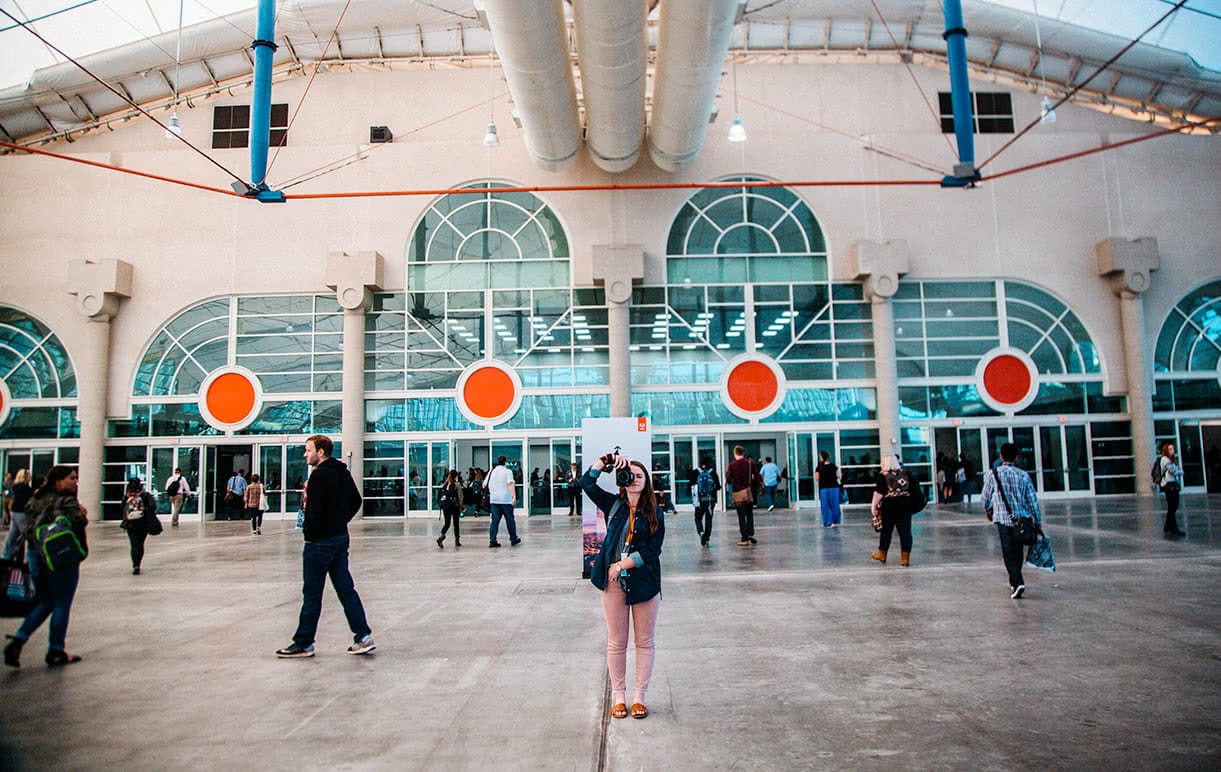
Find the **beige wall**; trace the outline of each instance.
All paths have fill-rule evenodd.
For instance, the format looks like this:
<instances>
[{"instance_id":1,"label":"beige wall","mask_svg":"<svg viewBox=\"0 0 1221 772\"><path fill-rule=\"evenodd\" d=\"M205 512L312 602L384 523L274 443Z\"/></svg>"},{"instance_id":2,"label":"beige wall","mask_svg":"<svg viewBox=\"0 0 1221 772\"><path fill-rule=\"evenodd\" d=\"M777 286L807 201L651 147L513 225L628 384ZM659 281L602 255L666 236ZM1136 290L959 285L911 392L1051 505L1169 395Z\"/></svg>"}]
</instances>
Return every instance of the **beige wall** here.
<instances>
[{"instance_id":1,"label":"beige wall","mask_svg":"<svg viewBox=\"0 0 1221 772\"><path fill-rule=\"evenodd\" d=\"M319 74L271 172L271 185L360 151L371 125L389 125L395 143L369 147L366 160L291 189L287 193L445 188L489 177L527 185L702 181L744 172L782 180L930 179L936 175L863 149L860 137L949 169L955 157L903 68L883 65L770 65L738 66L739 108L751 139L735 146L724 139L733 110L728 77L723 84L720 114L694 167L677 175L663 174L645 158L621 176L599 171L584 153L565 174L547 174L531 164L503 96L494 107L503 145L490 152L479 143L489 115L487 69L450 69ZM50 325L74 353L83 324L64 289L67 262L79 258L120 258L135 265L133 297L125 302L113 326L111 415L125 416L136 362L152 335L180 309L207 297L237 293L324 292L323 271L327 252L376 250L386 257L386 287L403 288L406 239L431 196L299 201L266 205L45 158L11 155L0 158L0 302L24 309ZM905 239L911 247L913 278L1013 276L1039 284L1063 299L1080 315L1099 347L1112 392L1125 388L1117 301L1095 269L1094 243L1109 236L1157 237L1163 264L1145 301L1149 335L1154 336L1169 307L1194 286L1221 273L1221 157L1215 137L1165 137L962 190L927 187L801 187L827 236L833 278L851 279L847 246L861 239ZM590 284L590 251L593 244L644 243L647 282L663 282L665 241L671 220L691 191L543 193L569 230L577 284ZM46 149L227 189L230 179L202 158L164 138L159 127L134 122ZM1146 133L1147 126L1066 105L1054 125L1034 128L984 172L995 172ZM249 103L247 90L181 111L185 136L204 149L210 144L211 105ZM248 177L248 150L207 150L222 164ZM276 84L272 99L296 107L305 79ZM1014 92L1018 126L1037 115L1038 98ZM949 82L944 72L919 72L931 102ZM977 137L977 161L991 155L1010 135Z\"/></svg>"}]
</instances>

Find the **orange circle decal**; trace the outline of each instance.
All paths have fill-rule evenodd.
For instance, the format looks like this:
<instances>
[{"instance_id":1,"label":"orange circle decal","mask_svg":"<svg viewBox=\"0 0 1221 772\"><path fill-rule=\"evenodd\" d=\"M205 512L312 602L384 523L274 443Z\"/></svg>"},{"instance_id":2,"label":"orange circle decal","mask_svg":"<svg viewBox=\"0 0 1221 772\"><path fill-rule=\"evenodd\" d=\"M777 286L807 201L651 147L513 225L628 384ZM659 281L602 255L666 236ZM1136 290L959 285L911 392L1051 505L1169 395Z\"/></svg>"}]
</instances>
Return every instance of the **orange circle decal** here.
<instances>
[{"instance_id":1,"label":"orange circle decal","mask_svg":"<svg viewBox=\"0 0 1221 772\"><path fill-rule=\"evenodd\" d=\"M1014 355L1002 354L989 361L984 369L982 378L984 390L995 402L1005 405L1018 405L1029 395L1033 383L1031 374L1026 364Z\"/></svg>"},{"instance_id":2,"label":"orange circle decal","mask_svg":"<svg viewBox=\"0 0 1221 772\"><path fill-rule=\"evenodd\" d=\"M779 383L775 373L764 363L757 361L746 361L737 365L729 375L727 383L728 395L733 404L741 410L751 412L759 412L773 404L779 392Z\"/></svg>"},{"instance_id":3,"label":"orange circle decal","mask_svg":"<svg viewBox=\"0 0 1221 772\"><path fill-rule=\"evenodd\" d=\"M218 377L208 386L205 397L207 409L216 420L223 424L238 424L251 415L256 406L256 394L255 387L247 377L238 372L227 372Z\"/></svg>"},{"instance_id":4,"label":"orange circle decal","mask_svg":"<svg viewBox=\"0 0 1221 772\"><path fill-rule=\"evenodd\" d=\"M469 411L480 418L491 420L504 415L512 406L517 395L515 385L508 373L497 367L487 366L473 371L465 381L462 391L462 397Z\"/></svg>"}]
</instances>

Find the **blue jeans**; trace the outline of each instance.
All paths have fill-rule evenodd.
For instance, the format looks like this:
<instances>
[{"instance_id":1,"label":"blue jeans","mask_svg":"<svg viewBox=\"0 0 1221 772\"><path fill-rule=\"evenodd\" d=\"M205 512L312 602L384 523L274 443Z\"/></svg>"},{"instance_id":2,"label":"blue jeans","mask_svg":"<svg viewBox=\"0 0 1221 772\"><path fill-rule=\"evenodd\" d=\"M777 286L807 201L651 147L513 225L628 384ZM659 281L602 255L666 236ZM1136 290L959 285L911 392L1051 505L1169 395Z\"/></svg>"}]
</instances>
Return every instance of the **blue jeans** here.
<instances>
[{"instance_id":1,"label":"blue jeans","mask_svg":"<svg viewBox=\"0 0 1221 772\"><path fill-rule=\"evenodd\" d=\"M1024 560L1022 543L1016 538L1013 526L996 523L1005 566L1008 574L1010 586L1014 588L1024 583L1021 571Z\"/></svg>"},{"instance_id":2,"label":"blue jeans","mask_svg":"<svg viewBox=\"0 0 1221 772\"><path fill-rule=\"evenodd\" d=\"M496 543L500 523L502 516L505 520L509 534L511 542L517 541L517 534L512 503L505 504L491 503L491 521L489 531L489 543Z\"/></svg>"},{"instance_id":3,"label":"blue jeans","mask_svg":"<svg viewBox=\"0 0 1221 772\"><path fill-rule=\"evenodd\" d=\"M776 485L763 485L763 492L768 508L774 507L776 491L778 486Z\"/></svg>"},{"instance_id":4,"label":"blue jeans","mask_svg":"<svg viewBox=\"0 0 1221 772\"><path fill-rule=\"evenodd\" d=\"M833 524L840 524L842 519L841 510L841 490L838 486L833 488L825 487L819 489L820 505L823 526L828 527Z\"/></svg>"},{"instance_id":5,"label":"blue jeans","mask_svg":"<svg viewBox=\"0 0 1221 772\"><path fill-rule=\"evenodd\" d=\"M38 562L37 553L30 549L30 572L36 588L36 597L39 603L26 617L14 637L23 643L50 617L48 651L64 649L71 608L79 580L79 564L61 568L55 572L48 571L42 566L34 567Z\"/></svg>"},{"instance_id":6,"label":"blue jeans","mask_svg":"<svg viewBox=\"0 0 1221 772\"><path fill-rule=\"evenodd\" d=\"M347 533L327 539L305 543L303 553L303 599L298 628L293 638L293 643L303 648L313 644L321 611L323 591L326 577L330 576L332 585L341 603L350 628L357 641L371 633L360 598L355 588L349 568L349 548L350 540Z\"/></svg>"}]
</instances>

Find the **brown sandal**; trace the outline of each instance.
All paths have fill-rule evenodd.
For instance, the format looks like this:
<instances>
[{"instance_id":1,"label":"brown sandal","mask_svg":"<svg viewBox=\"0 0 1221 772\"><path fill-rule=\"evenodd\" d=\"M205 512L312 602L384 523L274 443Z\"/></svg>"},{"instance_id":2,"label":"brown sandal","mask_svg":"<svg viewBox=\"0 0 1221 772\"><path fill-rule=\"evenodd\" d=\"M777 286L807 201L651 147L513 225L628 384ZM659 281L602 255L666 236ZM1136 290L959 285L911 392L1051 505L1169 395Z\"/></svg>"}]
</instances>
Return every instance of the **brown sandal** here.
<instances>
[{"instance_id":1,"label":"brown sandal","mask_svg":"<svg viewBox=\"0 0 1221 772\"><path fill-rule=\"evenodd\" d=\"M634 719L645 719L649 714L647 707L640 703L634 703L631 708L631 714Z\"/></svg>"},{"instance_id":2,"label":"brown sandal","mask_svg":"<svg viewBox=\"0 0 1221 772\"><path fill-rule=\"evenodd\" d=\"M617 719L622 719L628 717L628 709L625 703L616 703L611 709L611 717Z\"/></svg>"}]
</instances>

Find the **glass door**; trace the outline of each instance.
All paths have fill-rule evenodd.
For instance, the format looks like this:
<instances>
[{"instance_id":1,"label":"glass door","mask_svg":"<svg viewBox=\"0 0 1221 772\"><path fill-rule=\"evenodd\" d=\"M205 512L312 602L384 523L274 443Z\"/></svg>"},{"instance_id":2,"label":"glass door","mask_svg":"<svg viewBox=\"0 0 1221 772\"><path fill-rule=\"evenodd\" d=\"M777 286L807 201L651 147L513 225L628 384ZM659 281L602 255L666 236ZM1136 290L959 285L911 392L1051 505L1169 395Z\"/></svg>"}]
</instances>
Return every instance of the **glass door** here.
<instances>
[{"instance_id":1,"label":"glass door","mask_svg":"<svg viewBox=\"0 0 1221 772\"><path fill-rule=\"evenodd\" d=\"M363 513L365 517L403 517L405 513L405 443L400 440L379 440L364 443L364 495Z\"/></svg>"},{"instance_id":2,"label":"glass door","mask_svg":"<svg viewBox=\"0 0 1221 772\"><path fill-rule=\"evenodd\" d=\"M1092 493L1093 488L1089 450L1085 425L1065 425L1064 430L1064 441L1066 465L1068 476L1068 489L1073 492Z\"/></svg>"},{"instance_id":3,"label":"glass door","mask_svg":"<svg viewBox=\"0 0 1221 772\"><path fill-rule=\"evenodd\" d=\"M523 465L522 444L520 440L493 441L491 448L489 471L496 463L496 459L503 455L506 459L506 466L512 474L515 482L514 488L516 493L514 505L515 509L520 508L523 502Z\"/></svg>"},{"instance_id":4,"label":"glass door","mask_svg":"<svg viewBox=\"0 0 1221 772\"><path fill-rule=\"evenodd\" d=\"M1060 492L1065 490L1066 482L1066 466L1063 456L1062 430L1060 426L1044 426L1039 428L1039 448L1041 464L1042 491L1047 492Z\"/></svg>"},{"instance_id":5,"label":"glass door","mask_svg":"<svg viewBox=\"0 0 1221 772\"><path fill-rule=\"evenodd\" d=\"M676 505L693 505L692 482L696 474L697 462L695 454L694 438L690 436L677 436L672 438L672 467L677 473L673 502Z\"/></svg>"},{"instance_id":6,"label":"glass door","mask_svg":"<svg viewBox=\"0 0 1221 772\"><path fill-rule=\"evenodd\" d=\"M672 472L672 458L669 438L664 436L654 436L652 440L651 465L650 474L655 492L665 494L666 501L672 504L674 503L674 476ZM685 475L680 475L685 482Z\"/></svg>"},{"instance_id":7,"label":"glass door","mask_svg":"<svg viewBox=\"0 0 1221 772\"><path fill-rule=\"evenodd\" d=\"M283 513L285 500L284 491L284 445L261 445L258 449L258 473L264 488L269 508L264 515L277 515Z\"/></svg>"},{"instance_id":8,"label":"glass door","mask_svg":"<svg viewBox=\"0 0 1221 772\"><path fill-rule=\"evenodd\" d=\"M529 474L529 496L528 511L529 515L547 515L551 514L552 469L549 440L533 438L529 442L528 460Z\"/></svg>"},{"instance_id":9,"label":"glass door","mask_svg":"<svg viewBox=\"0 0 1221 772\"><path fill-rule=\"evenodd\" d=\"M196 446L189 447L175 446L155 446L150 448L149 456L150 462L146 487L157 499L159 513L171 513L171 500L163 494L169 478L176 469L180 469L193 495L185 498L180 514L199 514L199 470L200 448Z\"/></svg>"},{"instance_id":10,"label":"glass door","mask_svg":"<svg viewBox=\"0 0 1221 772\"><path fill-rule=\"evenodd\" d=\"M552 497L553 507L561 509L569 509L570 493L567 486L567 476L574 457L571 450L572 444L570 440L555 440L551 441ZM582 471L578 468L578 473Z\"/></svg>"},{"instance_id":11,"label":"glass door","mask_svg":"<svg viewBox=\"0 0 1221 772\"><path fill-rule=\"evenodd\" d=\"M439 490L450 467L451 453L448 441L435 441L433 442L411 442L407 444L407 484L406 488L408 513L417 515L434 512L439 494Z\"/></svg>"}]
</instances>

